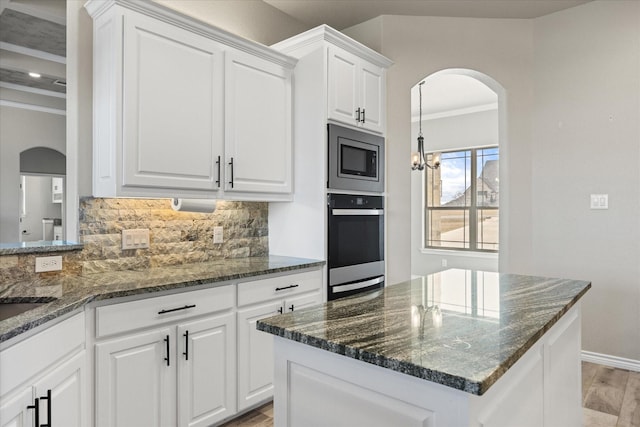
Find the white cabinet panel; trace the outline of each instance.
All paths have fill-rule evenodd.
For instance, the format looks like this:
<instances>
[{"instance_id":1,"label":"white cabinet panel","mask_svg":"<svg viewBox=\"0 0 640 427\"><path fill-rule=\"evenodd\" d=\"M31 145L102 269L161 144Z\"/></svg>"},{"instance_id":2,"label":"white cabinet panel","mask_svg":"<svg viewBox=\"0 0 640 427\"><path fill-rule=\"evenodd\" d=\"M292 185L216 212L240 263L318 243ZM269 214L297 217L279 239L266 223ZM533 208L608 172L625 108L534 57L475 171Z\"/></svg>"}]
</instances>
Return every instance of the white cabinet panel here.
<instances>
[{"instance_id":1,"label":"white cabinet panel","mask_svg":"<svg viewBox=\"0 0 640 427\"><path fill-rule=\"evenodd\" d=\"M291 111L291 78L295 60L261 45L237 37L199 21L174 12L154 2L88 0L85 6L94 20L94 100L93 195L99 197L148 197L227 198L237 200L290 200L292 190Z\"/></svg>"},{"instance_id":2,"label":"white cabinet panel","mask_svg":"<svg viewBox=\"0 0 640 427\"><path fill-rule=\"evenodd\" d=\"M167 327L118 339L111 340L96 344L96 426L173 426L176 422L175 388L176 384L176 370L172 365L175 352L175 336ZM166 341L169 338L169 349Z\"/></svg>"},{"instance_id":3,"label":"white cabinet panel","mask_svg":"<svg viewBox=\"0 0 640 427\"><path fill-rule=\"evenodd\" d=\"M124 132L123 153L123 185L132 186L210 190L217 189L217 156L222 154L223 49L219 44L190 32L138 14L126 14L124 22L124 55L123 128Z\"/></svg>"},{"instance_id":4,"label":"white cabinet panel","mask_svg":"<svg viewBox=\"0 0 640 427\"><path fill-rule=\"evenodd\" d=\"M228 52L226 58L225 115L225 149L227 178L224 191L233 192L239 191L252 192L290 193L292 188L291 141L291 70L257 57L240 52Z\"/></svg>"},{"instance_id":5,"label":"white cabinet panel","mask_svg":"<svg viewBox=\"0 0 640 427\"><path fill-rule=\"evenodd\" d=\"M86 372L85 331L85 317L83 312L58 323L0 352L0 427L30 427L36 425L36 417L39 425L67 426L71 427L88 425L87 414L88 401L85 396Z\"/></svg>"},{"instance_id":6,"label":"white cabinet panel","mask_svg":"<svg viewBox=\"0 0 640 427\"><path fill-rule=\"evenodd\" d=\"M340 49L329 47L328 100L328 117L349 124L356 125L356 111L359 107L358 88L358 67L359 59L354 55Z\"/></svg>"},{"instance_id":7,"label":"white cabinet panel","mask_svg":"<svg viewBox=\"0 0 640 427\"><path fill-rule=\"evenodd\" d=\"M386 100L385 93L385 71L383 67L377 66L349 52L335 46L330 46L328 50L328 97L327 101L328 109L328 118L350 125L380 133L385 133L385 104Z\"/></svg>"},{"instance_id":8,"label":"white cabinet panel","mask_svg":"<svg viewBox=\"0 0 640 427\"><path fill-rule=\"evenodd\" d=\"M274 301L244 309L238 311L238 410L243 410L269 398L273 395L273 336L257 330L256 325L257 320L278 314L283 306L281 301Z\"/></svg>"},{"instance_id":9,"label":"white cabinet panel","mask_svg":"<svg viewBox=\"0 0 640 427\"><path fill-rule=\"evenodd\" d=\"M3 397L0 403L0 427L31 427L35 425L33 420L35 408L34 407L33 390L30 385L13 394ZM30 408L26 407L33 406Z\"/></svg>"},{"instance_id":10,"label":"white cabinet panel","mask_svg":"<svg viewBox=\"0 0 640 427\"><path fill-rule=\"evenodd\" d=\"M193 427L210 425L236 413L235 360L235 316L230 313L225 315L200 320L179 325L177 329L179 342L178 359L178 409L179 425Z\"/></svg>"},{"instance_id":11,"label":"white cabinet panel","mask_svg":"<svg viewBox=\"0 0 640 427\"><path fill-rule=\"evenodd\" d=\"M256 330L256 322L260 319L322 303L322 270L315 270L306 272L242 283L238 284L238 305L253 303L239 309L237 313L238 321L237 335L238 351L238 410L246 409L270 398L273 394L273 364L274 360L273 335ZM279 295L276 289L284 288L285 296Z\"/></svg>"},{"instance_id":12,"label":"white cabinet panel","mask_svg":"<svg viewBox=\"0 0 640 427\"><path fill-rule=\"evenodd\" d=\"M85 406L89 403L84 389L86 366L86 352L82 351L67 362L53 370L35 385L35 392L40 401L40 422L51 426L82 427L88 425Z\"/></svg>"},{"instance_id":13,"label":"white cabinet panel","mask_svg":"<svg viewBox=\"0 0 640 427\"><path fill-rule=\"evenodd\" d=\"M378 132L383 133L385 129L385 107L386 103L385 72L383 68L363 61L361 70L361 101L363 110L362 115L363 115L361 124L363 128Z\"/></svg>"}]
</instances>

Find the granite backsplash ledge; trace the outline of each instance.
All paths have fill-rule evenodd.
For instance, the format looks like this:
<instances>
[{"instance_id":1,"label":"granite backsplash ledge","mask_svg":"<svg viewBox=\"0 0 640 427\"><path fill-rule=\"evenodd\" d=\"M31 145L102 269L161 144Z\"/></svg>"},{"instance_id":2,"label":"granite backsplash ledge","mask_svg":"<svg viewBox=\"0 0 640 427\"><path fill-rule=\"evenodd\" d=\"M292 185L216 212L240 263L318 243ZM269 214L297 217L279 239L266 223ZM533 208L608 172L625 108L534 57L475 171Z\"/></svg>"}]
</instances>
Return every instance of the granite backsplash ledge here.
<instances>
[{"instance_id":1,"label":"granite backsplash ledge","mask_svg":"<svg viewBox=\"0 0 640 427\"><path fill-rule=\"evenodd\" d=\"M46 277L91 274L110 271L131 270L212 261L220 259L252 257L268 255L268 202L258 202L217 201L216 210L211 214L178 212L171 208L171 199L125 199L81 198L79 213L79 240L84 246L82 250L63 253L63 272L35 273L35 254L19 254L0 257L0 275L4 281L22 281ZM148 249L121 250L122 229L149 229L150 244ZM213 244L213 229L216 225L224 228L223 243Z\"/></svg>"}]
</instances>

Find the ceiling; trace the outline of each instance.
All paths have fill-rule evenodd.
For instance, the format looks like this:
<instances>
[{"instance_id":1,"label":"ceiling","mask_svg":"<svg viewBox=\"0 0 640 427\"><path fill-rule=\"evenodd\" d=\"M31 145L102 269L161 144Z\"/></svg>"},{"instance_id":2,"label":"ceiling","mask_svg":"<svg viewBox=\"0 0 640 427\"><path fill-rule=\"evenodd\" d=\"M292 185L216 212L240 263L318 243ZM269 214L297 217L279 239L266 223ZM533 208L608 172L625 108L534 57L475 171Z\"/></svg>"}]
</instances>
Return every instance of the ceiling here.
<instances>
[{"instance_id":1,"label":"ceiling","mask_svg":"<svg viewBox=\"0 0 640 427\"><path fill-rule=\"evenodd\" d=\"M312 27L322 24L326 24L340 30L366 21L381 15L399 15L456 17L529 19L539 17L585 3L591 0L262 0L266 3L280 10L286 14Z\"/></svg>"},{"instance_id":2,"label":"ceiling","mask_svg":"<svg viewBox=\"0 0 640 427\"><path fill-rule=\"evenodd\" d=\"M64 114L66 107L66 0L0 0L0 105L4 105L33 110L50 112L56 114ZM40 74L39 78L30 77L30 71Z\"/></svg>"},{"instance_id":3,"label":"ceiling","mask_svg":"<svg viewBox=\"0 0 640 427\"><path fill-rule=\"evenodd\" d=\"M0 0L0 105L11 105L15 107L48 111L63 115L66 107L66 0ZM400 15L530 19L582 4L590 0L262 0L310 27L325 24L341 30L381 15ZM426 115L438 110L462 108L460 102L471 99L468 92L474 88L452 78L443 83L443 92L450 96L456 88L465 87L464 94L454 100L443 100L444 105L437 106L435 89L430 81L429 88L423 87L433 105L423 104ZM478 99L490 97L482 87L475 87ZM28 73L34 71L40 73L40 78L29 77ZM417 115L417 100L412 107L412 112Z\"/></svg>"}]
</instances>

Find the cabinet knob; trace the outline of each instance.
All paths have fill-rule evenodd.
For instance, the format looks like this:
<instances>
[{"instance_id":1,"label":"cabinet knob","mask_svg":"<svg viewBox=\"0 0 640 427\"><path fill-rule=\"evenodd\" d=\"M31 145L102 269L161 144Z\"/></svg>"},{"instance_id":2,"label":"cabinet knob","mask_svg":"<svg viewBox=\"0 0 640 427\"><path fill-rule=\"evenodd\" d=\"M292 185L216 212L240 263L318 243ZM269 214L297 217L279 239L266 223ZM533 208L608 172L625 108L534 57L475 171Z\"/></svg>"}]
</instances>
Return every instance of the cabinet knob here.
<instances>
[{"instance_id":1,"label":"cabinet knob","mask_svg":"<svg viewBox=\"0 0 640 427\"><path fill-rule=\"evenodd\" d=\"M359 122L361 121L361 110L362 109L358 108L355 113L356 115L356 121Z\"/></svg>"},{"instance_id":2,"label":"cabinet knob","mask_svg":"<svg viewBox=\"0 0 640 427\"><path fill-rule=\"evenodd\" d=\"M277 311L279 312L277 313L283 314L283 307L281 307L283 306L279 307Z\"/></svg>"},{"instance_id":3,"label":"cabinet knob","mask_svg":"<svg viewBox=\"0 0 640 427\"><path fill-rule=\"evenodd\" d=\"M294 311L294 305L293 304L289 307L290 311Z\"/></svg>"}]
</instances>

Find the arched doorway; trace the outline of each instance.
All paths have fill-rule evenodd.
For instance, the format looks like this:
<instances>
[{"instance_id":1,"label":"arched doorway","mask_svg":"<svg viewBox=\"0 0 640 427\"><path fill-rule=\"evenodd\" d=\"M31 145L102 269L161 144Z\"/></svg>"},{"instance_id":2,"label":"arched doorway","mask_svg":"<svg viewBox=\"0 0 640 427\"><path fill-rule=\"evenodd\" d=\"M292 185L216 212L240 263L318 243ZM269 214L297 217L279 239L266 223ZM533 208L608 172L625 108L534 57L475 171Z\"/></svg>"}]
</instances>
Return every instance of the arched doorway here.
<instances>
[{"instance_id":1,"label":"arched doorway","mask_svg":"<svg viewBox=\"0 0 640 427\"><path fill-rule=\"evenodd\" d=\"M508 206L508 188L507 171L508 145L506 141L506 93L503 87L491 77L477 71L465 69L446 69L427 76L411 88L412 122L411 150L416 152L418 135L422 129L425 153L430 166L435 160L430 153L441 155L441 167L437 169L426 167L421 171L413 171L411 179L411 231L412 275L422 275L449 268L467 268L491 271L498 271L506 253L506 240L500 230L506 230ZM422 91L422 104L418 101ZM420 105L423 109L420 121Z\"/></svg>"}]
</instances>

